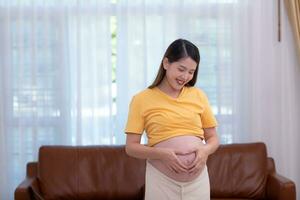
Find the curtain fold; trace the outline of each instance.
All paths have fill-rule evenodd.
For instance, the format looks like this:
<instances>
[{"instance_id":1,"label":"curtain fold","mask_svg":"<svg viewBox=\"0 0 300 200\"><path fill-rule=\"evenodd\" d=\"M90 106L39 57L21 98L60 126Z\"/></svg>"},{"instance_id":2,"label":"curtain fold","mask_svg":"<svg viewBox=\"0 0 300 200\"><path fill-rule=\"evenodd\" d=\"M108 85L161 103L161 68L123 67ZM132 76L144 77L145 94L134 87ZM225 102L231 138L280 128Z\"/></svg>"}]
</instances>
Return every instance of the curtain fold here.
<instances>
[{"instance_id":1,"label":"curtain fold","mask_svg":"<svg viewBox=\"0 0 300 200\"><path fill-rule=\"evenodd\" d=\"M300 64L300 4L299 0L284 0L286 10L288 14L291 26L292 26L294 36L297 50L298 50L298 54L299 62Z\"/></svg>"},{"instance_id":2,"label":"curtain fold","mask_svg":"<svg viewBox=\"0 0 300 200\"><path fill-rule=\"evenodd\" d=\"M0 64L0 147L1 172L0 177L0 199L13 199L13 192L15 188L25 176L26 162L37 160L37 153L40 145L80 145L113 144L112 105L112 76L110 19L112 15L111 2L104 0L91 1L65 0L43 1L8 1L0 0L0 7L0 51L1 55Z\"/></svg>"}]
</instances>

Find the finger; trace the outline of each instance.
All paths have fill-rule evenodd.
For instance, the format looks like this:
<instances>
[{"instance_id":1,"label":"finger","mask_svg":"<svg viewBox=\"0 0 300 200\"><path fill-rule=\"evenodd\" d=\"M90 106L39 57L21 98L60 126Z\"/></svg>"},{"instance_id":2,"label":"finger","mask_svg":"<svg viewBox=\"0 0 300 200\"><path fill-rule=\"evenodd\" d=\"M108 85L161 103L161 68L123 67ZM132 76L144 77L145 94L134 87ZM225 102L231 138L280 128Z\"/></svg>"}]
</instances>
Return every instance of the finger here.
<instances>
[{"instance_id":1,"label":"finger","mask_svg":"<svg viewBox=\"0 0 300 200\"><path fill-rule=\"evenodd\" d=\"M192 174L194 174L198 172L204 168L205 164L206 163L201 162L199 163L198 164L194 166L195 167L188 171Z\"/></svg>"},{"instance_id":2,"label":"finger","mask_svg":"<svg viewBox=\"0 0 300 200\"><path fill-rule=\"evenodd\" d=\"M198 167L196 165L195 167L190 170L189 169L189 174L196 174L194 173L198 172Z\"/></svg>"},{"instance_id":3,"label":"finger","mask_svg":"<svg viewBox=\"0 0 300 200\"><path fill-rule=\"evenodd\" d=\"M189 172L193 170L194 170L194 169L196 166L196 164L192 165L190 165L188 169Z\"/></svg>"},{"instance_id":4,"label":"finger","mask_svg":"<svg viewBox=\"0 0 300 200\"><path fill-rule=\"evenodd\" d=\"M192 163L188 166L188 168L189 170L193 168L201 161L200 157L196 156Z\"/></svg>"},{"instance_id":5,"label":"finger","mask_svg":"<svg viewBox=\"0 0 300 200\"><path fill-rule=\"evenodd\" d=\"M167 165L168 169L172 172L176 173L176 169L170 165Z\"/></svg>"},{"instance_id":6,"label":"finger","mask_svg":"<svg viewBox=\"0 0 300 200\"><path fill-rule=\"evenodd\" d=\"M179 159L178 158L175 164L176 165L178 170L180 170L182 172L188 172L188 169L186 165Z\"/></svg>"},{"instance_id":7,"label":"finger","mask_svg":"<svg viewBox=\"0 0 300 200\"><path fill-rule=\"evenodd\" d=\"M185 155L189 154L194 153L199 149L195 147L195 148L190 149L187 151L174 150L174 153L178 155Z\"/></svg>"},{"instance_id":8,"label":"finger","mask_svg":"<svg viewBox=\"0 0 300 200\"><path fill-rule=\"evenodd\" d=\"M174 173L178 173L178 170L176 168L172 168L172 170Z\"/></svg>"},{"instance_id":9,"label":"finger","mask_svg":"<svg viewBox=\"0 0 300 200\"><path fill-rule=\"evenodd\" d=\"M189 169L189 172L192 173L197 169L197 164L193 166Z\"/></svg>"},{"instance_id":10,"label":"finger","mask_svg":"<svg viewBox=\"0 0 300 200\"><path fill-rule=\"evenodd\" d=\"M187 172L188 170L186 168L179 165L176 165L176 168L178 172Z\"/></svg>"},{"instance_id":11,"label":"finger","mask_svg":"<svg viewBox=\"0 0 300 200\"><path fill-rule=\"evenodd\" d=\"M188 153L186 152L185 152L176 150L173 152L177 155L184 155Z\"/></svg>"},{"instance_id":12,"label":"finger","mask_svg":"<svg viewBox=\"0 0 300 200\"><path fill-rule=\"evenodd\" d=\"M180 168L180 166L178 164L174 163L172 165L171 163L168 167L170 170L171 171L175 173L179 173L184 171L185 169Z\"/></svg>"},{"instance_id":13,"label":"finger","mask_svg":"<svg viewBox=\"0 0 300 200\"><path fill-rule=\"evenodd\" d=\"M199 168L194 170L193 174L195 174L199 172L202 172L205 166L206 165L200 165Z\"/></svg>"},{"instance_id":14,"label":"finger","mask_svg":"<svg viewBox=\"0 0 300 200\"><path fill-rule=\"evenodd\" d=\"M180 159L177 159L177 164L178 168L184 172L187 172L188 168Z\"/></svg>"}]
</instances>

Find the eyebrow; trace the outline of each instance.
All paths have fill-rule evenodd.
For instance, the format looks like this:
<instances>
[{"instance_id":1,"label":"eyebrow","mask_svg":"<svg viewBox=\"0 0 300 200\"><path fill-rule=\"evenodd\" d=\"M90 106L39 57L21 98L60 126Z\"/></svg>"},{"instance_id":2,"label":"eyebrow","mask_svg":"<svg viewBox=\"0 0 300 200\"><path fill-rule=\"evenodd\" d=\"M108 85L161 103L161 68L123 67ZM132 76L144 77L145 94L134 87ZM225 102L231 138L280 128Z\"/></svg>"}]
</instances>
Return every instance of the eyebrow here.
<instances>
[{"instance_id":1,"label":"eyebrow","mask_svg":"<svg viewBox=\"0 0 300 200\"><path fill-rule=\"evenodd\" d=\"M181 67L185 69L187 69L187 67L185 67L185 66L180 64L180 68ZM195 71L197 69L192 69L189 71Z\"/></svg>"}]
</instances>

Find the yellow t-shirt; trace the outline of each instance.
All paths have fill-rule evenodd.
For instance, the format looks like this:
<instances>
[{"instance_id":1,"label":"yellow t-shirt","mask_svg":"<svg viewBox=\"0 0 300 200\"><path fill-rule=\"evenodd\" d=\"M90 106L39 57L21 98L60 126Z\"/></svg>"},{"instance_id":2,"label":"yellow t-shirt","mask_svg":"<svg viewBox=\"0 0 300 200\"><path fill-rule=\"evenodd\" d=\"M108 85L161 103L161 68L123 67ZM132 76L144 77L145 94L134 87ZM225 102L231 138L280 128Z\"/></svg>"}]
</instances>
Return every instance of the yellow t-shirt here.
<instances>
[{"instance_id":1,"label":"yellow t-shirt","mask_svg":"<svg viewBox=\"0 0 300 200\"><path fill-rule=\"evenodd\" d=\"M144 130L145 130L148 140L148 145L152 146L160 142L176 136L189 135L197 136L203 139L204 137L204 133L203 128L209 128L217 126L217 122L210 107L208 99L203 91L195 87L184 87L177 98L173 98L169 96L156 87L152 89L146 89L132 97L129 109L128 119L125 131L126 133L143 134Z\"/></svg>"}]
</instances>

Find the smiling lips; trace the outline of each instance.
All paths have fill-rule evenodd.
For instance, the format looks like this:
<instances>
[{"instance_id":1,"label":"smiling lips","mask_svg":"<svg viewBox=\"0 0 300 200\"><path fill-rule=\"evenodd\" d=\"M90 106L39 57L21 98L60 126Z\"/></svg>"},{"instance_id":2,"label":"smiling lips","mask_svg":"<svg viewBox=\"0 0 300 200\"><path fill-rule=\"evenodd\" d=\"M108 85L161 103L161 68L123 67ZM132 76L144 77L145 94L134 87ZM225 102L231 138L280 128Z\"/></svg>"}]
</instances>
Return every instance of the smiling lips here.
<instances>
[{"instance_id":1,"label":"smiling lips","mask_svg":"<svg viewBox=\"0 0 300 200\"><path fill-rule=\"evenodd\" d=\"M176 82L180 85L184 85L185 81L178 79L176 79Z\"/></svg>"}]
</instances>

